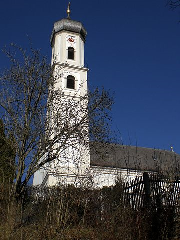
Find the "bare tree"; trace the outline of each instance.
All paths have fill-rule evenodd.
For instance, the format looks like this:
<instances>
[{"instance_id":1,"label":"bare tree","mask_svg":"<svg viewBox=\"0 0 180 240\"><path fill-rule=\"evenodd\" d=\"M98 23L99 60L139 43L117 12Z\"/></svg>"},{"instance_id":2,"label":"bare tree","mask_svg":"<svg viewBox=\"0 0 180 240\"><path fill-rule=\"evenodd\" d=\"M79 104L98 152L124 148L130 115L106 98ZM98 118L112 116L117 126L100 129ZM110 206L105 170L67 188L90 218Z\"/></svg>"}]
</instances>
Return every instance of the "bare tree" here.
<instances>
[{"instance_id":1,"label":"bare tree","mask_svg":"<svg viewBox=\"0 0 180 240\"><path fill-rule=\"evenodd\" d=\"M174 9L180 6L180 0L168 0L168 3L167 3L170 7L170 8Z\"/></svg>"},{"instance_id":2,"label":"bare tree","mask_svg":"<svg viewBox=\"0 0 180 240\"><path fill-rule=\"evenodd\" d=\"M84 95L75 100L76 96L72 98L66 98L60 89L55 88L55 84L59 76L55 74L56 64L50 65L45 57L41 55L40 50L35 50L31 47L29 51L12 44L10 51L6 48L4 51L11 63L10 67L2 72L0 76L0 102L3 118L6 128L6 132L13 135L15 139L16 165L16 175L14 185L14 192L16 196L20 196L23 192L25 187L34 173L41 167L55 160L60 153L63 153L69 144L76 144L71 139L79 139L82 145L88 144L89 138L92 140L101 140L108 139L108 131L109 113L113 101L109 94L104 90L97 89L93 92ZM90 126L88 130L87 126Z\"/></svg>"},{"instance_id":3,"label":"bare tree","mask_svg":"<svg viewBox=\"0 0 180 240\"><path fill-rule=\"evenodd\" d=\"M15 167L14 157L13 138L14 137L10 136L7 137L4 132L4 125L2 120L0 118L0 185L1 183L4 185L8 184L12 184L12 183L14 179L14 165Z\"/></svg>"}]
</instances>

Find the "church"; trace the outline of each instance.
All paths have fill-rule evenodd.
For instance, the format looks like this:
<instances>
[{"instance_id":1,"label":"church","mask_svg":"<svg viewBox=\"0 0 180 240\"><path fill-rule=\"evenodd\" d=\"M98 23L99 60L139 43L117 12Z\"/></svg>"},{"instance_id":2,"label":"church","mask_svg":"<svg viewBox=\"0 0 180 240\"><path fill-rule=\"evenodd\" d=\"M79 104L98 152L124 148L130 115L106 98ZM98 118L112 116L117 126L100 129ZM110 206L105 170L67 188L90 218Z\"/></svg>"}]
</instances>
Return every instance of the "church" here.
<instances>
[{"instance_id":1,"label":"church","mask_svg":"<svg viewBox=\"0 0 180 240\"><path fill-rule=\"evenodd\" d=\"M51 150L51 154L58 149L61 149L58 154L56 159L52 162L42 167L34 174L33 186L45 186L49 187L61 184L72 184L76 186L89 186L97 188L114 185L119 178L126 182L136 178L136 176L141 176L145 172L155 172L159 171L165 173L171 170L174 174L178 173L180 160L180 156L172 151L161 150L131 146L127 146L110 143L90 142L88 135L88 121L80 126L81 137L71 134L65 143L66 133L62 136L58 140ZM87 113L87 109L88 101L85 97L88 91L87 82L87 76L88 70L84 65L84 48L87 32L81 22L71 20L70 15L70 3L67 10L67 17L56 22L55 21L50 41L52 49L52 63L55 82L54 84L53 91L58 93L58 98L54 98L51 102L51 109L47 114L49 125L53 127L53 132L51 137L57 136L61 125L65 124L72 127L77 118L80 123Z\"/></svg>"}]
</instances>

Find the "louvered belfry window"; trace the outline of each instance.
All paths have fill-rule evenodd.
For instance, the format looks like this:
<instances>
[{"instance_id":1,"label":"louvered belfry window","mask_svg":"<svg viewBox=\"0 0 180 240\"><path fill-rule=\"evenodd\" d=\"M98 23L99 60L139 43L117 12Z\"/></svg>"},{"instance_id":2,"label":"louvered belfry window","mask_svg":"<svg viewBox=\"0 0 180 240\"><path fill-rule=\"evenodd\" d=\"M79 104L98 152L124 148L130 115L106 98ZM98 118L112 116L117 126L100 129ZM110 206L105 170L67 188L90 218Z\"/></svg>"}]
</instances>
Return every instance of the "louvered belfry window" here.
<instances>
[{"instance_id":1,"label":"louvered belfry window","mask_svg":"<svg viewBox=\"0 0 180 240\"><path fill-rule=\"evenodd\" d=\"M73 76L69 75L67 77L67 83L66 87L70 89L75 89L75 78Z\"/></svg>"},{"instance_id":2,"label":"louvered belfry window","mask_svg":"<svg viewBox=\"0 0 180 240\"><path fill-rule=\"evenodd\" d=\"M68 47L68 59L70 59L74 60L74 48L72 47Z\"/></svg>"}]
</instances>

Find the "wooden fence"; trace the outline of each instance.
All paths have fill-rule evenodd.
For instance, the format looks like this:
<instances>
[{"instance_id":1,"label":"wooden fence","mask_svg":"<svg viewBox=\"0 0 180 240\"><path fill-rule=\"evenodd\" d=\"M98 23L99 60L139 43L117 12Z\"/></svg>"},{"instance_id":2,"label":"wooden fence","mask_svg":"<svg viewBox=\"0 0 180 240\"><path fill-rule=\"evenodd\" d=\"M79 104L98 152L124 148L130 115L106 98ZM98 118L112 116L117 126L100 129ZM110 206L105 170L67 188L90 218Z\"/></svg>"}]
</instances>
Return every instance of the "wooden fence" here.
<instances>
[{"instance_id":1,"label":"wooden fence","mask_svg":"<svg viewBox=\"0 0 180 240\"><path fill-rule=\"evenodd\" d=\"M170 206L175 207L176 211L180 212L180 180L178 179L172 181L159 174L150 174L146 172L145 172L142 177L138 177L130 182L124 183L124 200L125 202L130 204L134 209L138 209L143 207L152 206L159 207L163 206L167 207Z\"/></svg>"}]
</instances>

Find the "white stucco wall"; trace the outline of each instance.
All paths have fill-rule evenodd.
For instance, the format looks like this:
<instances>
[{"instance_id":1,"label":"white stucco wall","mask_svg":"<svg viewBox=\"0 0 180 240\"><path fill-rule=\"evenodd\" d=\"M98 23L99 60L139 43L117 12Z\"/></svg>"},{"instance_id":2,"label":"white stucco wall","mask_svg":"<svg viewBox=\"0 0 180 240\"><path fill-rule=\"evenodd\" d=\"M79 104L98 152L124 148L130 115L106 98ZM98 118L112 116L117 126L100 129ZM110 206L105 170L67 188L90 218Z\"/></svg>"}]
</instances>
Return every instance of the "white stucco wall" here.
<instances>
[{"instance_id":1,"label":"white stucco wall","mask_svg":"<svg viewBox=\"0 0 180 240\"><path fill-rule=\"evenodd\" d=\"M107 187L115 185L117 181L122 180L120 181L126 182L130 181L134 179L138 176L142 176L144 172L132 170L126 169L115 168L107 167L91 166L90 171L92 176L93 182L93 187L96 188L101 188L105 186L107 186Z\"/></svg>"},{"instance_id":2,"label":"white stucco wall","mask_svg":"<svg viewBox=\"0 0 180 240\"><path fill-rule=\"evenodd\" d=\"M120 180L124 182L128 182L134 180L137 176L139 177L143 175L143 172L133 170L116 168L91 166L90 168L85 171L84 170L84 174L73 174L72 172L64 171L59 172L57 171L53 173L54 172L48 172L47 179L45 185L49 187L53 186L57 186L62 184L69 185L67 184L72 184L76 186L80 186L94 188L98 188L114 186L116 182Z\"/></svg>"},{"instance_id":3,"label":"white stucco wall","mask_svg":"<svg viewBox=\"0 0 180 240\"><path fill-rule=\"evenodd\" d=\"M67 63L71 65L82 67L84 66L84 43L79 34L66 31L62 31L60 32L55 34L53 43L52 48L52 64L53 62L62 63ZM75 57L74 60L68 59L68 47L73 47L75 51L74 54ZM68 38L71 38L71 36L74 40L74 42L72 43L68 41Z\"/></svg>"}]
</instances>

